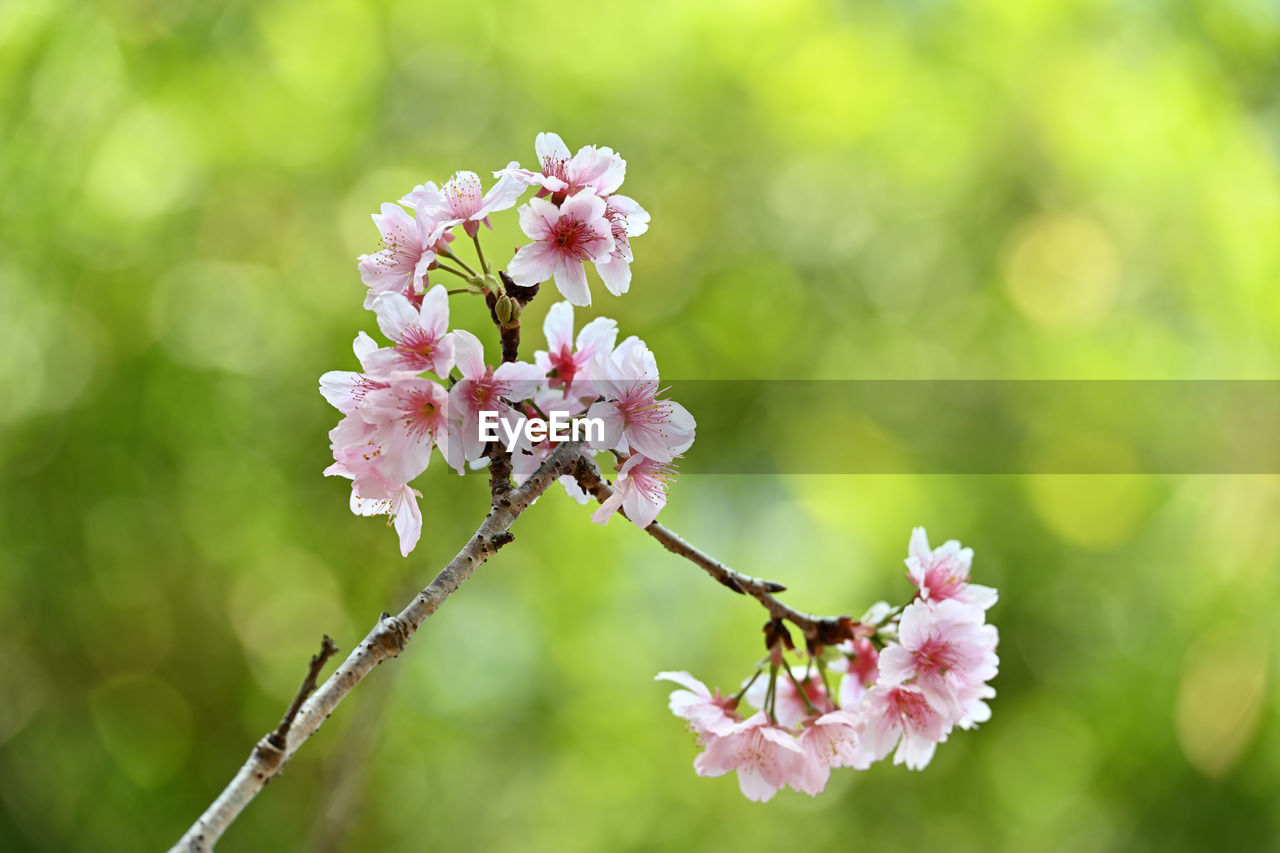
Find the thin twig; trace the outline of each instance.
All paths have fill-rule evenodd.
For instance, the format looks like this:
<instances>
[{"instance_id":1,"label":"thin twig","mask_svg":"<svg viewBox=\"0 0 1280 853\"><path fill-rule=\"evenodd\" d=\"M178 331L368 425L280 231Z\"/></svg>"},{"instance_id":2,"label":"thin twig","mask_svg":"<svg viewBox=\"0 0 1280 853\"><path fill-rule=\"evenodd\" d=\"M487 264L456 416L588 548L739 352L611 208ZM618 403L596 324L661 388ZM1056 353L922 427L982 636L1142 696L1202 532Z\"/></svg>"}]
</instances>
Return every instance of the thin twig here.
<instances>
[{"instance_id":1,"label":"thin twig","mask_svg":"<svg viewBox=\"0 0 1280 853\"><path fill-rule=\"evenodd\" d=\"M513 539L509 527L553 481L570 472L580 454L581 442L565 442L554 450L527 481L506 495L503 503L496 503L470 540L444 569L396 616L386 614L334 672L303 702L284 727L283 746L273 745L271 734L261 739L230 783L171 849L170 853L204 853L211 850L230 825L306 740L321 726L342 700L375 666L398 655L422 624L486 560Z\"/></svg>"},{"instance_id":2,"label":"thin twig","mask_svg":"<svg viewBox=\"0 0 1280 853\"><path fill-rule=\"evenodd\" d=\"M752 596L767 609L773 619L785 619L795 625L803 632L810 647L834 645L853 636L854 621L848 616L820 616L796 610L775 597L774 593L785 591L786 587L779 583L742 574L708 555L659 523L653 522L644 530L669 551L693 562L722 584L736 592ZM579 456L573 472L578 484L602 504L613 494L613 489L605 482L595 461L585 456Z\"/></svg>"},{"instance_id":3,"label":"thin twig","mask_svg":"<svg viewBox=\"0 0 1280 853\"><path fill-rule=\"evenodd\" d=\"M287 736L295 718L303 703L317 687L317 679L325 664L339 649L326 633L323 638L319 652L311 658L307 675L287 710L278 728L266 738L272 746L280 750L286 748Z\"/></svg>"}]
</instances>

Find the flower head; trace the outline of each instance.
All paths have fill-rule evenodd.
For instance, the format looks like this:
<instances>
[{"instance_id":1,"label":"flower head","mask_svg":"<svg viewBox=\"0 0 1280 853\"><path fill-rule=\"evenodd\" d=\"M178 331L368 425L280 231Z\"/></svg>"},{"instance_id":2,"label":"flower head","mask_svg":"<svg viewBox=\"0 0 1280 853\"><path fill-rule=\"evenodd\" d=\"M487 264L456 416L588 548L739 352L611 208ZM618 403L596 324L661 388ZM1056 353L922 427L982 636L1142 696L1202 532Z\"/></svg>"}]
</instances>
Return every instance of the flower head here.
<instances>
[{"instance_id":1,"label":"flower head","mask_svg":"<svg viewBox=\"0 0 1280 853\"><path fill-rule=\"evenodd\" d=\"M932 706L920 691L910 687L877 685L868 692L858 709L865 722L863 748L870 760L877 761L884 757L897 745L893 764L906 764L909 769L920 770L929 763L938 743L945 741L951 728L947 719Z\"/></svg>"},{"instance_id":2,"label":"flower head","mask_svg":"<svg viewBox=\"0 0 1280 853\"><path fill-rule=\"evenodd\" d=\"M563 300L551 306L544 321L543 329L547 339L548 350L534 352L535 363L546 373L548 388L562 390L561 396L568 398L571 393L594 395L589 380L591 360L599 353L612 353L617 334L616 322L608 318L599 317L586 324L579 333L575 342L573 334L574 313L572 304ZM579 383L575 389L575 379Z\"/></svg>"},{"instance_id":3,"label":"flower head","mask_svg":"<svg viewBox=\"0 0 1280 853\"><path fill-rule=\"evenodd\" d=\"M573 156L559 135L551 132L541 132L535 138L535 151L540 169L536 172L519 168L516 162L494 175L509 176L527 186L538 186L540 197L549 193L558 200L586 189L604 198L616 191L625 178L626 162L608 147L584 146Z\"/></svg>"},{"instance_id":4,"label":"flower head","mask_svg":"<svg viewBox=\"0 0 1280 853\"><path fill-rule=\"evenodd\" d=\"M935 605L918 599L904 609L899 625L900 643L891 644L881 653L879 661L881 683L887 684L910 683L923 694L930 704L954 723L971 716L971 705L987 694L985 683L997 674L999 661L995 651L998 640L996 627L982 623L982 611L953 599L946 599Z\"/></svg>"},{"instance_id":5,"label":"flower head","mask_svg":"<svg viewBox=\"0 0 1280 853\"><path fill-rule=\"evenodd\" d=\"M535 198L519 210L520 225L525 234L534 241L520 248L508 266L508 272L517 285L528 286L553 278L562 295L574 305L590 306L590 295L583 263L607 261L614 248L611 223L605 217L606 203L588 188L566 199L559 207L550 202Z\"/></svg>"},{"instance_id":6,"label":"flower head","mask_svg":"<svg viewBox=\"0 0 1280 853\"><path fill-rule=\"evenodd\" d=\"M791 732L773 725L764 713L760 712L735 726L724 734L707 738L705 750L694 762L696 773L703 776L720 776L736 769L741 791L751 801L767 801L784 785L802 786L807 756Z\"/></svg>"},{"instance_id":7,"label":"flower head","mask_svg":"<svg viewBox=\"0 0 1280 853\"><path fill-rule=\"evenodd\" d=\"M792 786L799 792L815 796L824 790L832 769L840 767L868 768L871 762L861 746L861 737L865 724L863 720L843 710L835 710L821 716L808 718L797 740L805 755L803 771L799 779L793 781Z\"/></svg>"},{"instance_id":8,"label":"flower head","mask_svg":"<svg viewBox=\"0 0 1280 853\"><path fill-rule=\"evenodd\" d=\"M479 175L469 171L459 171L445 183L437 199L431 192L435 185L423 185L420 196L426 204L433 205L429 208L449 229L461 223L467 235L474 237L478 232L481 224L491 228L488 217L492 214L512 207L525 189L525 185L512 177L502 176L488 192L484 192Z\"/></svg>"},{"instance_id":9,"label":"flower head","mask_svg":"<svg viewBox=\"0 0 1280 853\"><path fill-rule=\"evenodd\" d=\"M423 298L421 306L416 308L403 296L397 293L382 294L374 302L373 306L381 330L395 345L390 348L379 349L368 357L368 370L377 376L385 378L396 372L420 373L429 370L441 377L446 377L452 368L454 359L452 335L447 332L449 315L448 296L444 286L436 285Z\"/></svg>"},{"instance_id":10,"label":"flower head","mask_svg":"<svg viewBox=\"0 0 1280 853\"><path fill-rule=\"evenodd\" d=\"M950 540L931 552L925 528L917 527L912 532L907 560L908 577L918 589L920 598L935 602L952 598L985 611L997 602L998 594L994 588L968 583L973 556L972 548L962 548L958 540Z\"/></svg>"},{"instance_id":11,"label":"flower head","mask_svg":"<svg viewBox=\"0 0 1280 853\"><path fill-rule=\"evenodd\" d=\"M382 238L383 248L375 253L359 256L359 267L362 280L369 289L365 307L370 307L378 295L390 292L413 296L424 292L428 269L436 260L436 252L443 238L446 225L432 218L428 211L418 208L411 214L398 205L386 203L381 206L381 212L372 216Z\"/></svg>"},{"instance_id":12,"label":"flower head","mask_svg":"<svg viewBox=\"0 0 1280 853\"><path fill-rule=\"evenodd\" d=\"M343 371L328 371L320 377L320 392L328 402L345 415L350 414L356 410L368 392L377 388L386 387L387 383L368 376L369 366L368 359L377 349L377 343L365 332L359 332L353 343L353 349L365 372Z\"/></svg>"},{"instance_id":13,"label":"flower head","mask_svg":"<svg viewBox=\"0 0 1280 853\"><path fill-rule=\"evenodd\" d=\"M604 501L592 516L592 520L598 524L604 525L620 507L624 510L628 519L642 529L647 528L654 521L666 502L670 479L674 476L675 468L670 462L659 462L639 454L632 454L618 469L619 475L612 495Z\"/></svg>"},{"instance_id":14,"label":"flower head","mask_svg":"<svg viewBox=\"0 0 1280 853\"><path fill-rule=\"evenodd\" d=\"M623 453L638 452L656 461L669 462L689 448L694 440L696 424L691 414L679 403L658 397L660 390L656 361L644 343L634 336L625 340L608 358L602 354L594 359L591 367L592 383L605 400L593 404L587 414L602 421L604 428L602 447Z\"/></svg>"},{"instance_id":15,"label":"flower head","mask_svg":"<svg viewBox=\"0 0 1280 853\"><path fill-rule=\"evenodd\" d=\"M735 711L736 702L731 698L721 697L718 689L713 693L701 682L686 672L660 672L654 680L669 680L683 687L670 693L669 706L673 714L687 721L692 731L702 739L728 734L742 719Z\"/></svg>"}]
</instances>

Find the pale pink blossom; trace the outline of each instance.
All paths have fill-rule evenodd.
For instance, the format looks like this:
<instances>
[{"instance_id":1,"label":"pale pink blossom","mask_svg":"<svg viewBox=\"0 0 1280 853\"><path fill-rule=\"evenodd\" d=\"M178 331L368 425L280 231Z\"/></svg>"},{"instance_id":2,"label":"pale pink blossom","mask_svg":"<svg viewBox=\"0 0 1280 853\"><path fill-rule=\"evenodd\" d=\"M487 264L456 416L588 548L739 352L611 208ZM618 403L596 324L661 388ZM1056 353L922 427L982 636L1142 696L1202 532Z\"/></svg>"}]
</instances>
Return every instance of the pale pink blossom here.
<instances>
[{"instance_id":1,"label":"pale pink blossom","mask_svg":"<svg viewBox=\"0 0 1280 853\"><path fill-rule=\"evenodd\" d=\"M359 412L360 416L375 427L371 442L379 446L382 456L381 469L384 476L392 482L407 483L426 470L433 446L438 446L447 463L458 469L456 456L450 454L449 419L449 396L443 387L433 380L400 374L394 377L387 388L374 390L367 394Z\"/></svg>"},{"instance_id":2,"label":"pale pink blossom","mask_svg":"<svg viewBox=\"0 0 1280 853\"><path fill-rule=\"evenodd\" d=\"M380 445L369 442L377 428L354 415L346 417L331 433L335 462L324 471L326 476L342 476L353 480L350 504L353 513L364 516L387 515L398 533L402 556L408 556L420 537L422 520L416 499L422 494L403 483L387 477L383 469L385 459Z\"/></svg>"},{"instance_id":3,"label":"pale pink blossom","mask_svg":"<svg viewBox=\"0 0 1280 853\"><path fill-rule=\"evenodd\" d=\"M970 707L986 693L985 683L998 673L998 658L995 651L998 640L997 628L982 622L982 611L953 599L946 599L935 605L919 599L903 609L898 629L899 643L889 645L879 656L880 679L883 684L912 683L937 710L955 722L983 712Z\"/></svg>"},{"instance_id":4,"label":"pale pink blossom","mask_svg":"<svg viewBox=\"0 0 1280 853\"><path fill-rule=\"evenodd\" d=\"M691 414L679 403L658 397L660 390L656 360L643 342L633 336L624 341L608 358L597 356L591 364L592 384L605 399L592 405L588 411L588 417L601 419L604 429L604 439L599 449L611 449L623 453L638 452L658 462L669 462L689 448L694 441L696 424Z\"/></svg>"},{"instance_id":5,"label":"pale pink blossom","mask_svg":"<svg viewBox=\"0 0 1280 853\"><path fill-rule=\"evenodd\" d=\"M612 495L604 501L591 517L595 523L604 525L620 507L625 511L626 517L642 529L652 524L666 503L670 479L674 476L675 470L671 462L659 462L639 454L632 454L618 469L618 477Z\"/></svg>"},{"instance_id":6,"label":"pale pink blossom","mask_svg":"<svg viewBox=\"0 0 1280 853\"><path fill-rule=\"evenodd\" d=\"M608 260L614 247L611 223L604 217L606 202L587 188L564 200L559 207L546 200L534 198L519 210L520 225L525 234L534 241L519 248L508 266L508 272L517 285L528 286L553 278L562 295L574 305L585 306L590 305L590 293L583 263Z\"/></svg>"},{"instance_id":7,"label":"pale pink blossom","mask_svg":"<svg viewBox=\"0 0 1280 853\"><path fill-rule=\"evenodd\" d=\"M344 415L349 415L356 410L368 392L377 388L386 387L387 383L370 377L368 359L378 348L376 342L364 332L359 332L353 343L353 350L365 372L343 371L328 371L320 377L320 391L326 400Z\"/></svg>"},{"instance_id":8,"label":"pale pink blossom","mask_svg":"<svg viewBox=\"0 0 1280 853\"><path fill-rule=\"evenodd\" d=\"M462 457L468 460L480 459L486 443L480 439L479 418L481 412L496 412L502 422L513 428L524 420L524 415L510 404L530 398L544 377L543 372L535 365L522 362L503 363L496 369L485 365L482 343L470 332L460 329L453 332L455 360L462 377L449 391L450 404L458 423Z\"/></svg>"},{"instance_id":9,"label":"pale pink blossom","mask_svg":"<svg viewBox=\"0 0 1280 853\"><path fill-rule=\"evenodd\" d=\"M777 723L786 728L792 728L814 713L808 705L813 704L819 714L834 710L834 706L818 673L814 672L806 673L807 666L795 666L790 669L795 680L803 687L809 703L799 694L793 681L781 668L776 678L774 714ZM763 710L768 690L768 679L762 676L755 679L743 696L752 706Z\"/></svg>"},{"instance_id":10,"label":"pale pink blossom","mask_svg":"<svg viewBox=\"0 0 1280 853\"><path fill-rule=\"evenodd\" d=\"M435 185L423 185L406 198L417 197L424 205L430 205L429 210L449 228L462 223L466 235L475 237L481 224L493 228L488 219L491 214L513 207L527 185L509 176L502 176L488 192L484 192L479 175L469 171L459 171L445 183L438 200L431 192Z\"/></svg>"},{"instance_id":11,"label":"pale pink blossom","mask_svg":"<svg viewBox=\"0 0 1280 853\"><path fill-rule=\"evenodd\" d=\"M802 786L807 756L791 732L773 725L762 711L737 725L724 734L707 738L705 750L694 762L695 771L701 776L721 776L736 769L741 791L751 801L767 801L780 789L789 784Z\"/></svg>"},{"instance_id":12,"label":"pale pink blossom","mask_svg":"<svg viewBox=\"0 0 1280 853\"><path fill-rule=\"evenodd\" d=\"M420 492L406 485L401 486L384 496L365 496L357 493L354 484L350 502L352 512L363 516L388 515L398 535L402 556L407 557L416 545L420 537L423 519L416 499L422 496Z\"/></svg>"},{"instance_id":13,"label":"pale pink blossom","mask_svg":"<svg viewBox=\"0 0 1280 853\"><path fill-rule=\"evenodd\" d=\"M368 371L376 376L386 378L395 372L419 373L429 370L442 378L448 376L454 362L452 335L447 332L449 317L448 294L443 286L437 285L425 294L420 307L415 309L405 297L397 293L382 294L374 302L373 308L382 333L394 343L393 347L380 349L368 356Z\"/></svg>"},{"instance_id":14,"label":"pale pink blossom","mask_svg":"<svg viewBox=\"0 0 1280 853\"><path fill-rule=\"evenodd\" d=\"M519 168L517 163L510 164L507 169L495 172L495 176L509 176L528 186L539 186L539 197L551 192L558 200L587 188L600 197L609 196L619 188L625 177L626 162L608 147L584 146L573 156L559 135L551 132L538 133L535 142L535 152L541 169L537 172Z\"/></svg>"},{"instance_id":15,"label":"pale pink blossom","mask_svg":"<svg viewBox=\"0 0 1280 853\"><path fill-rule=\"evenodd\" d=\"M595 262L596 269L606 287L613 295L618 296L628 292L631 279L631 264L633 260L630 238L644 233L648 229L649 214L632 199L621 195L612 195L607 200L604 217L609 221L613 240L613 248L606 260Z\"/></svg>"},{"instance_id":16,"label":"pale pink blossom","mask_svg":"<svg viewBox=\"0 0 1280 853\"><path fill-rule=\"evenodd\" d=\"M814 796L824 790L832 769L840 767L867 769L870 765L870 758L861 747L861 737L865 724L863 720L844 710L835 710L814 718L807 718L797 740L805 755L803 772L799 779L793 780L792 785L796 791Z\"/></svg>"},{"instance_id":17,"label":"pale pink blossom","mask_svg":"<svg viewBox=\"0 0 1280 853\"><path fill-rule=\"evenodd\" d=\"M997 602L998 594L994 588L968 583L974 550L962 547L958 540L949 540L935 550L931 550L924 527L916 527L912 533L909 546L909 556L905 561L908 568L908 577L918 589L920 598L932 602L953 599L985 611Z\"/></svg>"},{"instance_id":18,"label":"pale pink blossom","mask_svg":"<svg viewBox=\"0 0 1280 853\"><path fill-rule=\"evenodd\" d=\"M669 707L673 714L687 721L691 730L703 739L728 734L742 719L735 710L736 703L732 697L722 697L717 689L713 694L703 683L684 671L659 673L654 679L676 682L683 688L673 691L669 698Z\"/></svg>"},{"instance_id":19,"label":"pale pink blossom","mask_svg":"<svg viewBox=\"0 0 1280 853\"><path fill-rule=\"evenodd\" d=\"M878 664L879 654L874 644L868 638L860 638L840 644L839 649L843 653L840 659L831 663L830 668L843 674L839 689L839 701L842 706L851 707L856 704L877 679L879 671Z\"/></svg>"},{"instance_id":20,"label":"pale pink blossom","mask_svg":"<svg viewBox=\"0 0 1280 853\"><path fill-rule=\"evenodd\" d=\"M381 293L400 293L409 296L424 293L428 269L436 260L437 246L443 238L445 225L431 218L421 207L411 214L397 204L383 203L380 213L371 215L382 237L383 248L375 253L359 256L359 267L362 280L369 289L365 307L371 307L372 301Z\"/></svg>"},{"instance_id":21,"label":"pale pink blossom","mask_svg":"<svg viewBox=\"0 0 1280 853\"><path fill-rule=\"evenodd\" d=\"M577 335L576 348L573 333L574 311L571 303L563 301L550 306L542 327L547 338L548 350L534 353L535 362L546 374L549 388L562 390L562 397L569 397L575 379L589 380L589 364L598 353L612 353L617 335L617 325L611 318L599 317L587 323ZM594 394L589 383L579 382L578 393Z\"/></svg>"},{"instance_id":22,"label":"pale pink blossom","mask_svg":"<svg viewBox=\"0 0 1280 853\"><path fill-rule=\"evenodd\" d=\"M938 743L945 741L951 727L947 719L931 705L920 691L910 687L877 685L867 693L857 710L864 721L863 748L869 761L878 761L897 746L893 764L905 764L911 770L923 769L930 761Z\"/></svg>"}]
</instances>

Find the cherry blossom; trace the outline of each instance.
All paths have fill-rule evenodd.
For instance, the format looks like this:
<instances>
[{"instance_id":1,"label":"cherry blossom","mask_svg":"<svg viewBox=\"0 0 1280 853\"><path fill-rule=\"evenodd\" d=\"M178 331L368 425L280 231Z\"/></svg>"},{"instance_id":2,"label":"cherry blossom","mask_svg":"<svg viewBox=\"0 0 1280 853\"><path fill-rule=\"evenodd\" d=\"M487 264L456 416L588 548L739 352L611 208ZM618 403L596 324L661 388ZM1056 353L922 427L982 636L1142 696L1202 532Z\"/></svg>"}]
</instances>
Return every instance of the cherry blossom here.
<instances>
[{"instance_id":1,"label":"cherry blossom","mask_svg":"<svg viewBox=\"0 0 1280 853\"><path fill-rule=\"evenodd\" d=\"M425 287L428 269L436 260L436 254L447 224L435 220L421 207L411 214L397 204L384 203L379 214L373 214L373 220L382 238L383 248L375 253L359 256L359 267L362 280L369 289L365 307L370 307L379 294L392 292L408 295L423 293Z\"/></svg>"},{"instance_id":2,"label":"cherry blossom","mask_svg":"<svg viewBox=\"0 0 1280 853\"><path fill-rule=\"evenodd\" d=\"M456 364L463 378L449 390L449 399L456 417L460 422L461 451L464 459L471 460L481 459L485 444L479 437L479 416L482 411L498 412L499 419L513 427L524 418L510 403L530 398L537 384L544 378L541 370L535 365L522 362L504 363L495 369L485 365L482 343L467 330L458 329L453 332Z\"/></svg>"},{"instance_id":3,"label":"cherry blossom","mask_svg":"<svg viewBox=\"0 0 1280 853\"><path fill-rule=\"evenodd\" d=\"M551 132L541 132L535 138L535 152L540 165L540 172L535 172L519 168L517 163L510 164L507 169L495 172L495 176L509 176L527 186L539 186L539 197L551 193L562 197L574 194L583 189L589 189L598 196L605 197L615 192L625 179L626 162L608 147L585 146L571 156L568 148L558 134Z\"/></svg>"},{"instance_id":4,"label":"cherry blossom","mask_svg":"<svg viewBox=\"0 0 1280 853\"><path fill-rule=\"evenodd\" d=\"M905 764L911 770L923 769L930 761L938 743L945 741L951 727L945 717L932 706L920 691L910 687L877 685L869 691L860 706L861 715L865 722L863 748L870 759L876 761L884 757L897 746L893 764Z\"/></svg>"},{"instance_id":5,"label":"cherry blossom","mask_svg":"<svg viewBox=\"0 0 1280 853\"><path fill-rule=\"evenodd\" d=\"M881 683L887 684L912 683L937 710L955 723L970 715L970 705L984 693L984 683L996 675L999 663L995 650L998 639L997 628L982 623L982 611L953 599L946 599L935 605L919 600L904 608L898 628L900 644L891 644L881 653L879 661Z\"/></svg>"},{"instance_id":6,"label":"cherry blossom","mask_svg":"<svg viewBox=\"0 0 1280 853\"><path fill-rule=\"evenodd\" d=\"M737 770L740 790L751 801L767 801L785 785L804 786L806 754L791 732L772 724L763 711L734 726L724 734L706 739L705 751L695 759L694 768L699 775L715 777Z\"/></svg>"},{"instance_id":7,"label":"cherry blossom","mask_svg":"<svg viewBox=\"0 0 1280 853\"><path fill-rule=\"evenodd\" d=\"M908 568L908 577L918 589L920 598L930 602L951 599L985 610L994 605L998 598L997 590L987 587L968 583L973 554L972 548L962 548L958 540L950 540L931 552L925 528L917 526L912 533L909 546L909 556L905 561Z\"/></svg>"},{"instance_id":8,"label":"cherry blossom","mask_svg":"<svg viewBox=\"0 0 1280 853\"><path fill-rule=\"evenodd\" d=\"M802 775L790 783L796 791L814 796L824 791L832 768L847 767L866 770L870 765L870 758L861 747L861 737L865 724L863 720L843 710L835 710L817 717L807 718L797 741L805 755Z\"/></svg>"},{"instance_id":9,"label":"cherry blossom","mask_svg":"<svg viewBox=\"0 0 1280 853\"><path fill-rule=\"evenodd\" d=\"M559 207L546 200L534 198L519 210L520 225L524 233L535 242L520 247L506 269L516 284L530 286L554 277L557 288L568 301L577 306L590 306L591 299L583 263L608 261L614 248L611 223L605 217L606 202L589 189L583 189L563 202Z\"/></svg>"},{"instance_id":10,"label":"cherry blossom","mask_svg":"<svg viewBox=\"0 0 1280 853\"><path fill-rule=\"evenodd\" d=\"M368 356L367 369L376 376L384 379L396 371L418 373L429 370L441 377L447 376L452 368L454 360L452 335L447 332L449 317L448 295L444 287L437 285L425 294L420 307L415 309L405 297L397 293L389 293L378 296L373 306L380 329L394 343L393 347L380 349Z\"/></svg>"},{"instance_id":11,"label":"cherry blossom","mask_svg":"<svg viewBox=\"0 0 1280 853\"><path fill-rule=\"evenodd\" d=\"M450 454L449 417L449 395L440 384L430 379L401 375L397 375L387 387L369 392L359 410L360 416L375 427L372 440L382 449L382 473L393 482L407 483L426 470L433 446L438 445L447 462L453 467L458 467L458 459Z\"/></svg>"},{"instance_id":12,"label":"cherry blossom","mask_svg":"<svg viewBox=\"0 0 1280 853\"><path fill-rule=\"evenodd\" d=\"M608 198L604 214L610 225L613 247L607 259L595 262L596 269L607 289L615 296L620 296L629 290L631 279L630 265L633 259L629 238L645 233L648 227L650 215L633 200L626 196L614 195Z\"/></svg>"},{"instance_id":13,"label":"cherry blossom","mask_svg":"<svg viewBox=\"0 0 1280 853\"><path fill-rule=\"evenodd\" d=\"M729 734L742 719L735 711L736 702L731 698L721 697L718 689L713 693L701 682L687 672L660 672L654 679L676 682L683 688L671 692L669 700L669 707L673 714L687 721L692 731L704 739Z\"/></svg>"},{"instance_id":14,"label":"cherry blossom","mask_svg":"<svg viewBox=\"0 0 1280 853\"><path fill-rule=\"evenodd\" d=\"M656 360L643 342L633 336L624 341L607 359L597 355L591 366L592 382L604 400L591 406L586 416L600 419L604 426L603 448L626 453L636 451L658 462L669 462L690 447L694 439L696 425L691 414L679 403L657 397L660 392Z\"/></svg>"},{"instance_id":15,"label":"cherry blossom","mask_svg":"<svg viewBox=\"0 0 1280 853\"><path fill-rule=\"evenodd\" d=\"M548 388L561 390L566 399L572 391L581 394L594 394L589 382L589 365L597 353L609 353L613 350L617 334L617 324L609 318L599 317L584 325L575 342L573 334L574 316L573 305L566 300L550 306L542 327L548 343L548 350L534 352L535 362L546 375ZM574 389L573 382L579 379L579 387Z\"/></svg>"},{"instance_id":16,"label":"cherry blossom","mask_svg":"<svg viewBox=\"0 0 1280 853\"><path fill-rule=\"evenodd\" d=\"M377 344L367 333L359 332L353 343L353 351L366 372L342 371L328 371L320 377L320 390L325 399L339 411L345 415L350 414L356 410L368 392L377 388L386 387L387 383L372 378L366 375L369 370L368 359L378 348Z\"/></svg>"},{"instance_id":17,"label":"cherry blossom","mask_svg":"<svg viewBox=\"0 0 1280 853\"><path fill-rule=\"evenodd\" d=\"M632 454L618 469L618 478L614 486L613 494L605 500L591 517L594 522L604 526L619 508L624 510L628 519L642 529L651 525L667 502L667 491L675 470L671 462L659 462L639 454Z\"/></svg>"},{"instance_id":18,"label":"cherry blossom","mask_svg":"<svg viewBox=\"0 0 1280 853\"><path fill-rule=\"evenodd\" d=\"M433 184L422 185L407 197L423 204L449 228L462 224L467 235L473 238L478 232L481 224L493 228L488 218L491 214L513 207L527 185L508 175L501 177L488 192L484 192L479 175L470 171L459 171L446 182L436 198Z\"/></svg>"}]
</instances>

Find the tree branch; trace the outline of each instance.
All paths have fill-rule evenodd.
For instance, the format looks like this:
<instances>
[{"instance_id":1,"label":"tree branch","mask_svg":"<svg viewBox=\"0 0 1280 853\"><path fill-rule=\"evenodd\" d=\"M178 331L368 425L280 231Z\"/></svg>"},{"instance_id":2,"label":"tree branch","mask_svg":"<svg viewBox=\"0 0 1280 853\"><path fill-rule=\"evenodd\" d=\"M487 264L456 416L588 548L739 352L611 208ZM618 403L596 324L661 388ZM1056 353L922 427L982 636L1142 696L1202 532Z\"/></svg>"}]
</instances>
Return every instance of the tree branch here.
<instances>
[{"instance_id":1,"label":"tree branch","mask_svg":"<svg viewBox=\"0 0 1280 853\"><path fill-rule=\"evenodd\" d=\"M312 660L312 667L298 697L311 693L302 700L296 697L279 728L258 742L249 757L225 789L173 847L169 853L204 853L211 850L230 825L306 740L321 726L346 695L377 665L390 658L397 657L420 626L486 560L514 538L509 529L514 522L552 482L571 471L580 455L581 442L566 442L557 447L527 481L497 500L475 534L441 572L396 616L385 615L336 670L312 693L310 689L325 659L324 650Z\"/></svg>"},{"instance_id":2,"label":"tree branch","mask_svg":"<svg viewBox=\"0 0 1280 853\"><path fill-rule=\"evenodd\" d=\"M789 621L802 631L811 650L819 646L834 645L846 639L852 639L857 623L848 616L822 617L796 610L775 597L774 593L782 592L787 588L776 582L745 575L716 560L661 524L654 522L644 530L671 552L687 559L704 570L713 578L733 591L753 597L766 608L772 619ZM613 490L604 479L595 461L585 456L579 456L572 472L581 487L602 503L613 494Z\"/></svg>"}]
</instances>

